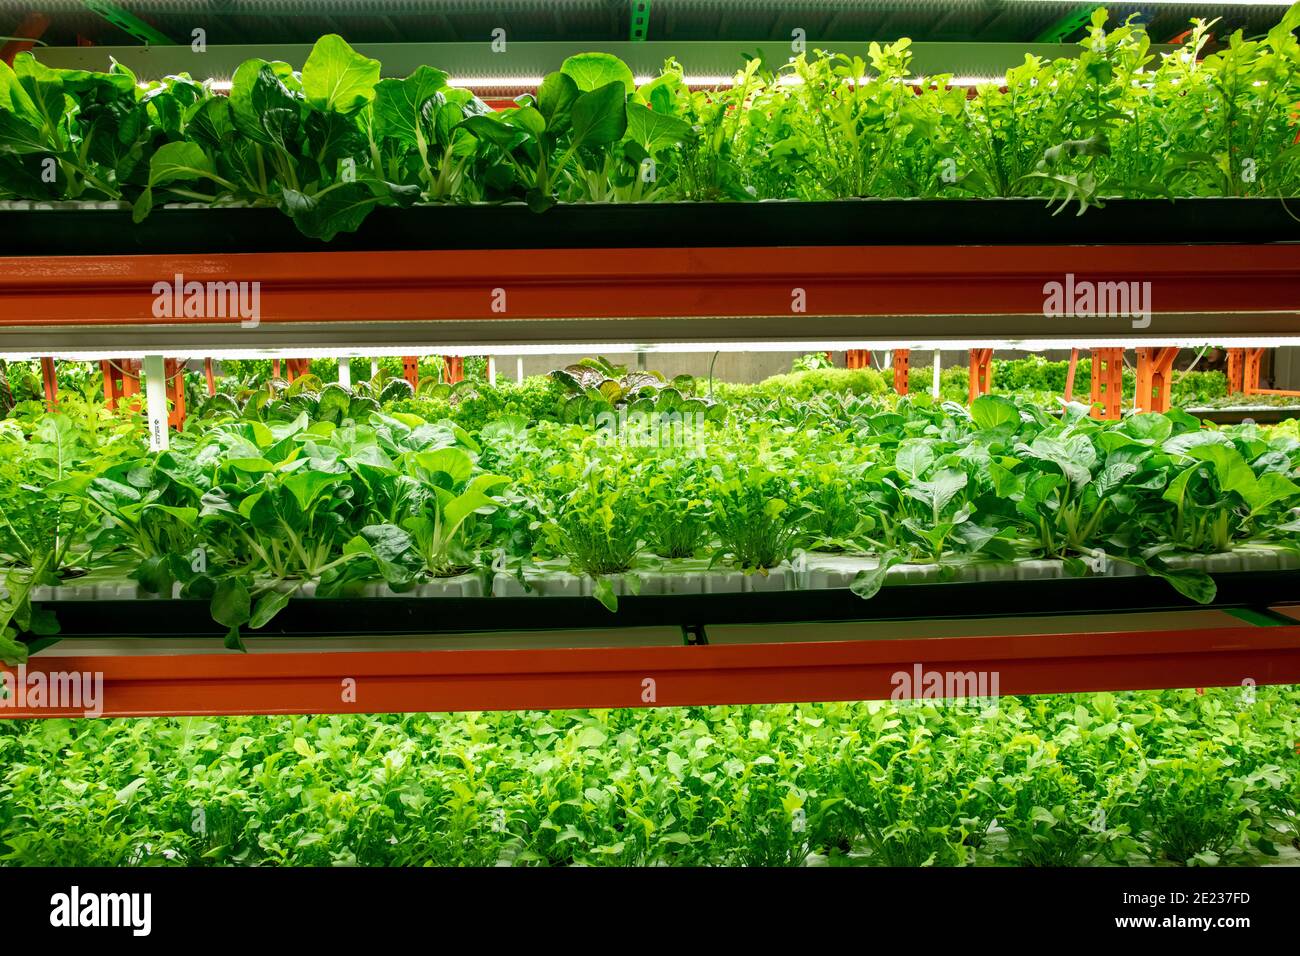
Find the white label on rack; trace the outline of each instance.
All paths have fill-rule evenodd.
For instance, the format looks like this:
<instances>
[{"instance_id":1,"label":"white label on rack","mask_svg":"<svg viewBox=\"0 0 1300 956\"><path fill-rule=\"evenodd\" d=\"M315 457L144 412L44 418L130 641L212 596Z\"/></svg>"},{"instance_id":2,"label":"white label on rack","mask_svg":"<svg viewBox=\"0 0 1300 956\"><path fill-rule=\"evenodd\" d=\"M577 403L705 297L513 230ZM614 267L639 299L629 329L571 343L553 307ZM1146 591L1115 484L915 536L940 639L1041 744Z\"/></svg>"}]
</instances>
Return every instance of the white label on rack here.
<instances>
[{"instance_id":1,"label":"white label on rack","mask_svg":"<svg viewBox=\"0 0 1300 956\"><path fill-rule=\"evenodd\" d=\"M150 444L150 451L166 451L169 447L166 384L164 361L162 355L146 355L143 360L143 371L146 381L146 404Z\"/></svg>"}]
</instances>

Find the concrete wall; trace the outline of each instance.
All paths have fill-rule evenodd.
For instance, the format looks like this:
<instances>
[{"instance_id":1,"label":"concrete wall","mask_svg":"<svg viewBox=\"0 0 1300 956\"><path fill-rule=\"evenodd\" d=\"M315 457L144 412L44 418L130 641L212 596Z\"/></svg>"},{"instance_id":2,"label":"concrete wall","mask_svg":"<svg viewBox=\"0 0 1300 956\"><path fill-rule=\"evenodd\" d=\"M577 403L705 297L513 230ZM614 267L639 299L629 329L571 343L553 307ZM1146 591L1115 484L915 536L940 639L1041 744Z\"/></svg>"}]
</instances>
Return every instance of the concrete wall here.
<instances>
[{"instance_id":1,"label":"concrete wall","mask_svg":"<svg viewBox=\"0 0 1300 956\"><path fill-rule=\"evenodd\" d=\"M1300 390L1300 347L1274 349L1273 380L1273 388Z\"/></svg>"},{"instance_id":2,"label":"concrete wall","mask_svg":"<svg viewBox=\"0 0 1300 956\"><path fill-rule=\"evenodd\" d=\"M712 361L715 380L737 383L753 383L775 375L789 372L795 360L805 353L799 352L727 352L711 353L628 352L604 354L605 359L632 369L640 367L660 372L670 378L681 373L707 379ZM583 355L529 355L525 356L496 356L497 375L500 380L515 380L520 359L524 376L540 375L579 361ZM968 363L968 354L964 351L944 351L942 359L943 366ZM913 365L930 365L932 352L914 350L911 359ZM832 352L832 358L836 367L844 367L846 363L844 351ZM877 356L883 358L885 353L877 352Z\"/></svg>"}]
</instances>

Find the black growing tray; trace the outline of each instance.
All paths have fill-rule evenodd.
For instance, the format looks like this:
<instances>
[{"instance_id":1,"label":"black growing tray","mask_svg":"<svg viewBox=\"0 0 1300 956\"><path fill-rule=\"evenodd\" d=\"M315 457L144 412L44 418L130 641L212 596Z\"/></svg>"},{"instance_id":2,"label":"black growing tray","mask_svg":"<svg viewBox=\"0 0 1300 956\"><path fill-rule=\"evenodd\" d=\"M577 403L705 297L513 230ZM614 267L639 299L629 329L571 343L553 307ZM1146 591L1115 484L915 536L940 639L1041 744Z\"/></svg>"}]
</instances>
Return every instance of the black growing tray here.
<instances>
[{"instance_id":1,"label":"black growing tray","mask_svg":"<svg viewBox=\"0 0 1300 956\"><path fill-rule=\"evenodd\" d=\"M248 634L259 636L399 635L656 626L692 628L731 624L1078 615L1093 613L1203 609L1263 608L1300 597L1300 570L1216 573L1217 595L1213 605L1199 605L1179 595L1168 583L1146 576L903 585L887 587L865 602L846 588L743 593L620 597L617 612L611 612L591 597L543 597L295 599L266 627ZM63 638L221 636L226 630L212 620L205 601L156 599L36 602L56 614Z\"/></svg>"},{"instance_id":2,"label":"black growing tray","mask_svg":"<svg viewBox=\"0 0 1300 956\"><path fill-rule=\"evenodd\" d=\"M288 217L275 208L158 208L141 224L132 224L130 209L58 206L50 209L0 209L0 256L107 255L471 249L717 247L740 246L1261 243L1300 241L1300 200L1271 199L1194 198L1177 200L1115 199L1076 216L1076 204L1058 213L1042 199L871 199L818 202L794 201L559 205L539 215L521 204L420 206L404 209L376 208L355 233L341 233L328 243L303 236Z\"/></svg>"}]
</instances>

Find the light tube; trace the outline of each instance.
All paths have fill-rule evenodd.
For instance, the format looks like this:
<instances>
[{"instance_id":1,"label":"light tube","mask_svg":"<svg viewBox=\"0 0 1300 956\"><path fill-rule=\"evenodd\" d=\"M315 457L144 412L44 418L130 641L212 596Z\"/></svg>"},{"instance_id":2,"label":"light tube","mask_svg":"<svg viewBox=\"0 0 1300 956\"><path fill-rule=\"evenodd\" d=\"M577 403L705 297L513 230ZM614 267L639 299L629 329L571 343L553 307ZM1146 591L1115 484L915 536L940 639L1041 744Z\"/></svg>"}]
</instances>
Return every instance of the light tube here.
<instances>
[{"instance_id":1,"label":"light tube","mask_svg":"<svg viewBox=\"0 0 1300 956\"><path fill-rule=\"evenodd\" d=\"M1019 351L1036 352L1115 347L1130 349L1141 347L1199 348L1211 344L1227 348L1242 347L1300 347L1300 331L1294 337L1266 336L1216 336L1212 338L1179 336L1146 336L1129 338L992 340L986 339L833 339L810 341L718 342L618 342L507 344L488 342L452 345L298 346L249 348L216 347L209 349L183 348L59 349L44 352L0 353L5 361L30 361L46 355L58 360L94 362L106 359L133 358L162 353L171 358L193 359L350 358L446 355L455 356L595 355L615 353L810 352L856 349L873 350L913 349L926 351L992 348L996 351Z\"/></svg>"}]
</instances>

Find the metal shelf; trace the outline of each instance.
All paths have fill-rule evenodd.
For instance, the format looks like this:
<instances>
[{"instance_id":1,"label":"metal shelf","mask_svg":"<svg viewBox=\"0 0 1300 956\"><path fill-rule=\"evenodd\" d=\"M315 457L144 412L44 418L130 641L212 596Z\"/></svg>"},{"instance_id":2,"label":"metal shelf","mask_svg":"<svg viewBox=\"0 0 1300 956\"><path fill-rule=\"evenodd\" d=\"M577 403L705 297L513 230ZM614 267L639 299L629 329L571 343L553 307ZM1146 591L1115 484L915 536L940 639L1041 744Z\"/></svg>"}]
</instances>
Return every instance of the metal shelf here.
<instances>
[{"instance_id":1,"label":"metal shelf","mask_svg":"<svg viewBox=\"0 0 1300 956\"><path fill-rule=\"evenodd\" d=\"M1022 694L1174 687L1300 682L1300 619L1289 606L1270 608L1275 594L1294 594L1297 571L1217 574L1218 603L1204 609L1150 580L1129 578L899 586L864 603L846 590L623 599L613 615L588 598L295 600L266 630L247 633L248 655L225 650L202 602L164 600L56 602L63 637L35 642L26 674L102 674L104 716L264 713L315 713L656 706L887 699L895 694L897 674L921 671L983 675L990 694ZM75 711L27 707L18 699L0 717L69 716ZM949 608L953 617L935 616L933 608Z\"/></svg>"},{"instance_id":2,"label":"metal shelf","mask_svg":"<svg viewBox=\"0 0 1300 956\"><path fill-rule=\"evenodd\" d=\"M1078 347L1090 342L1135 345L1175 345L1185 340L1269 344L1300 340L1300 257L1292 246L879 246L611 249L534 249L0 258L0 353L94 358L167 352L216 355L270 349L325 353L339 350L436 349L571 344L716 347L818 342L833 349L962 341L1011 344L1020 339ZM1044 286L1071 274L1106 282L1149 282L1152 322L1140 329L1127 317L1044 317ZM154 315L155 285L179 275L187 282L258 282L261 318L256 328L241 328L239 318L160 319Z\"/></svg>"},{"instance_id":3,"label":"metal shelf","mask_svg":"<svg viewBox=\"0 0 1300 956\"><path fill-rule=\"evenodd\" d=\"M1232 685L1252 680L1257 685L1300 682L1300 623L1275 626L1221 626L1022 634L708 645L429 650L330 650L325 645L291 653L258 649L255 653L200 652L96 654L81 648L33 656L27 674L101 673L103 716L382 712L668 706L885 699L896 696L899 674L986 675L986 689L996 673L998 695ZM11 717L76 716L85 708L53 709L17 705L0 712Z\"/></svg>"}]
</instances>

